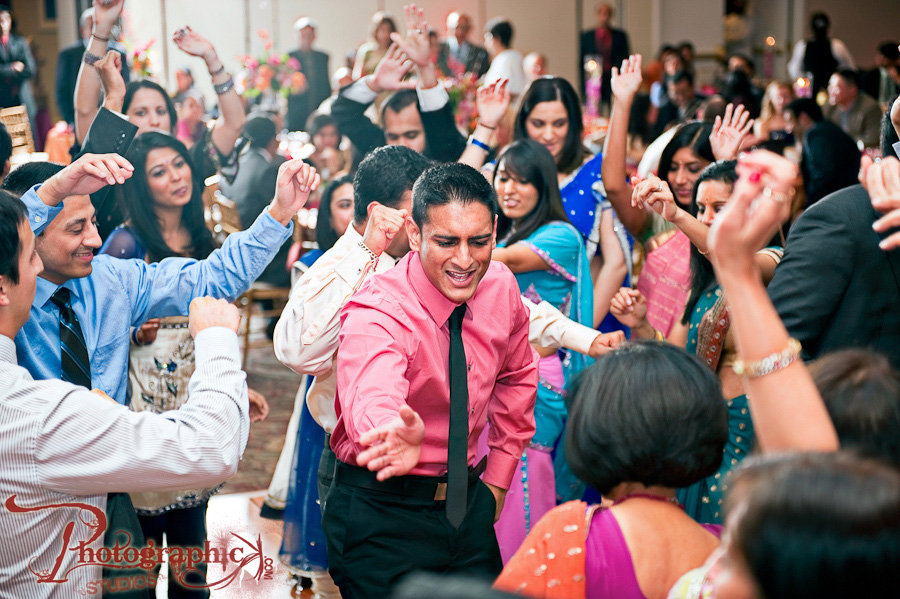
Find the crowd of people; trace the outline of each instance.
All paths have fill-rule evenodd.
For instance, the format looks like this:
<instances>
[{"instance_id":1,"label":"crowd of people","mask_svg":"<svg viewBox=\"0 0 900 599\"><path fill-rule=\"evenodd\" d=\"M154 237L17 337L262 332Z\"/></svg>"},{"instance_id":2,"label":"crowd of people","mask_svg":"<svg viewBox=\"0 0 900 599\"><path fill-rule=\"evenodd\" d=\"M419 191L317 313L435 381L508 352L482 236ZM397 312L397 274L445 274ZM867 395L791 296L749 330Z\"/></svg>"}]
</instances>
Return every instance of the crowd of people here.
<instances>
[{"instance_id":1,"label":"crowd of people","mask_svg":"<svg viewBox=\"0 0 900 599\"><path fill-rule=\"evenodd\" d=\"M749 56L730 56L712 95L698 92L692 44L663 48L653 66L634 54L609 5L598 6L596 27L581 35L581 55L599 70L577 83L552 74L544 58L514 50L514 24L501 16L485 23L483 48L470 40L474 20L462 11L447 16L447 39L439 40L420 7L406 6L402 21L379 11L353 63L328 73L329 56L314 48L318 23L308 15L297 20L299 76L283 107L245 101L214 46L188 25L172 35L179 50L204 61L216 96L214 109L196 89L190 68L179 69L174 94L152 79L132 79L113 34L126 0L96 0L81 19L83 42L70 49L56 92L76 133L70 165L32 161L9 171L10 135L0 131L0 449L0 596L150 598L161 567L130 562L122 551L104 563L79 564L79 550L123 547L207 548L206 511L209 499L238 468L252 422L268 417L267 399L247 387L239 356L236 298L256 282L291 290L286 307L267 327L277 359L303 377L261 516L283 521L282 563L320 598L416 597L681 598L755 599L891 596L900 585L900 105L900 46L882 43L876 72L860 73L820 12L811 17L812 37L797 44L788 70L803 83L760 80ZM242 230L218 240L206 224L203 182L213 174L237 209ZM207 597L207 566L169 560L168 597ZM474 121L464 125L442 79L464 74L478 80ZM315 250L293 241L296 214L315 206ZM611 105L602 144L588 125L599 115L593 102ZM289 131L304 131L310 143L298 154L283 155ZM22 60L0 76L15 80L29 66ZM9 12L0 10L7 49Z\"/></svg>"}]
</instances>

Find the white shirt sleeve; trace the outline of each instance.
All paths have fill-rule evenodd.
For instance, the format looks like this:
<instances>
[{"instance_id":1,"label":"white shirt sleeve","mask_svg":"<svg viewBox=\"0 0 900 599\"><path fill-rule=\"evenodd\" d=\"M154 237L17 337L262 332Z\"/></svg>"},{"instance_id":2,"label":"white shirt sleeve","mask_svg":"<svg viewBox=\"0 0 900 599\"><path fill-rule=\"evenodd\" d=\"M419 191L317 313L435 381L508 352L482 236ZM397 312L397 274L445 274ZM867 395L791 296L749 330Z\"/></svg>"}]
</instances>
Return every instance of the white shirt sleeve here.
<instances>
[{"instance_id":1,"label":"white shirt sleeve","mask_svg":"<svg viewBox=\"0 0 900 599\"><path fill-rule=\"evenodd\" d=\"M599 334L599 332L569 319L546 301L536 304L525 297L521 297L523 303L529 311L529 342L543 347L554 348L568 348L583 354L587 355L591 345Z\"/></svg>"},{"instance_id":2,"label":"white shirt sleeve","mask_svg":"<svg viewBox=\"0 0 900 599\"><path fill-rule=\"evenodd\" d=\"M224 328L209 328L200 332L195 339L195 371L190 380L188 402L180 409L163 413L135 412L86 390L55 382L68 391L57 402L49 403L34 447L34 460L40 485L57 492L84 495L110 492L163 491L213 486L226 480L235 473L246 445L249 431L249 409L245 374L242 370L236 333Z\"/></svg>"}]
</instances>

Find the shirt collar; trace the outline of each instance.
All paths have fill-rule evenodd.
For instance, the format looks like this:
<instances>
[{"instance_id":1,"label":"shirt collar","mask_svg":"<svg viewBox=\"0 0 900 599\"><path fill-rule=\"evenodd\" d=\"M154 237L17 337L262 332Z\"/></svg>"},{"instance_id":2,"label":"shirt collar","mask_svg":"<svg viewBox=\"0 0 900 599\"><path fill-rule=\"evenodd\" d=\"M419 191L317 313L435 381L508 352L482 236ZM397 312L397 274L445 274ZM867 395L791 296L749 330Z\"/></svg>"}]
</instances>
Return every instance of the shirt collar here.
<instances>
[{"instance_id":1,"label":"shirt collar","mask_svg":"<svg viewBox=\"0 0 900 599\"><path fill-rule=\"evenodd\" d=\"M420 302L438 326L445 325L454 309L459 305L446 298L430 281L424 271L418 253L411 252L399 263L407 268L407 277L413 290Z\"/></svg>"},{"instance_id":2,"label":"shirt collar","mask_svg":"<svg viewBox=\"0 0 900 599\"><path fill-rule=\"evenodd\" d=\"M81 299L81 295L79 286L75 284L75 280L70 280L62 285L58 285L38 276L36 283L35 299L33 305L37 307L43 307L51 298L59 288L64 287L70 290L72 299Z\"/></svg>"},{"instance_id":3,"label":"shirt collar","mask_svg":"<svg viewBox=\"0 0 900 599\"><path fill-rule=\"evenodd\" d=\"M0 363L7 363L17 365L17 358L15 345L13 340L4 335L0 335Z\"/></svg>"}]
</instances>

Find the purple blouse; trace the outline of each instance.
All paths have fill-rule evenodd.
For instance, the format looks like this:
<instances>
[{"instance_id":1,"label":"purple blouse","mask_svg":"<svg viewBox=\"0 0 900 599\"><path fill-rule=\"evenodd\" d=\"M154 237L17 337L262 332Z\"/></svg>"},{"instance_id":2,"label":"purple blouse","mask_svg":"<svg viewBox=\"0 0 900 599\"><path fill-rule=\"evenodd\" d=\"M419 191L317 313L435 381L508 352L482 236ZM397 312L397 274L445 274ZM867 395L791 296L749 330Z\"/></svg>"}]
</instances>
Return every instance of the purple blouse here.
<instances>
[{"instance_id":1,"label":"purple blouse","mask_svg":"<svg viewBox=\"0 0 900 599\"><path fill-rule=\"evenodd\" d=\"M599 509L594 512L586 541L586 561L585 565L586 585L586 599L646 599L640 589L633 566L631 555L618 522L609 509ZM721 525L700 524L709 532L718 538L722 529Z\"/></svg>"}]
</instances>

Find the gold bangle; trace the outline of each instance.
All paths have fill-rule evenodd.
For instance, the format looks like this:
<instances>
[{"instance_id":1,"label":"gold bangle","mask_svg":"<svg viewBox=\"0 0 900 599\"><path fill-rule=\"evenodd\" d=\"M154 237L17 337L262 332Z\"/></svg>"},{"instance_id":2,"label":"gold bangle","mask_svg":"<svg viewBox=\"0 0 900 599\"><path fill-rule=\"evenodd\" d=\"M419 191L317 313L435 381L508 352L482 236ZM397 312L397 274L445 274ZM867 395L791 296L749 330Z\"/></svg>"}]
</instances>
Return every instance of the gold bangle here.
<instances>
[{"instance_id":1,"label":"gold bangle","mask_svg":"<svg viewBox=\"0 0 900 599\"><path fill-rule=\"evenodd\" d=\"M739 359L734 362L733 369L736 374L750 378L758 378L769 375L785 368L794 362L800 355L802 347L799 341L794 338L790 338L786 347L782 351L774 353L760 360L749 362Z\"/></svg>"},{"instance_id":2,"label":"gold bangle","mask_svg":"<svg viewBox=\"0 0 900 599\"><path fill-rule=\"evenodd\" d=\"M654 338L659 341L665 342L666 340L665 336L658 330L654 328Z\"/></svg>"}]
</instances>

